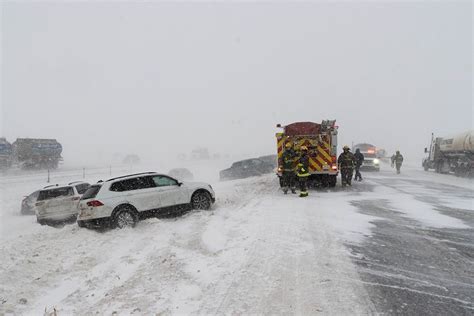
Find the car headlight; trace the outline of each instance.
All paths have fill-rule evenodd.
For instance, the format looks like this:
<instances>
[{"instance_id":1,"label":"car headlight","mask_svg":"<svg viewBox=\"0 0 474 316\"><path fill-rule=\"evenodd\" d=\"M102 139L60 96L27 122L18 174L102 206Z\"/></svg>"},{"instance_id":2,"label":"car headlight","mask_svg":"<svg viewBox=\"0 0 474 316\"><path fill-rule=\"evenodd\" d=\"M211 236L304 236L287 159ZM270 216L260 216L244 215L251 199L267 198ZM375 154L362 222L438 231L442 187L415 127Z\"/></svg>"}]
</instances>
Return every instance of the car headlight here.
<instances>
[{"instance_id":1,"label":"car headlight","mask_svg":"<svg viewBox=\"0 0 474 316\"><path fill-rule=\"evenodd\" d=\"M374 164L379 164L380 160L379 162L379 159L374 159L373 163L374 161Z\"/></svg>"}]
</instances>

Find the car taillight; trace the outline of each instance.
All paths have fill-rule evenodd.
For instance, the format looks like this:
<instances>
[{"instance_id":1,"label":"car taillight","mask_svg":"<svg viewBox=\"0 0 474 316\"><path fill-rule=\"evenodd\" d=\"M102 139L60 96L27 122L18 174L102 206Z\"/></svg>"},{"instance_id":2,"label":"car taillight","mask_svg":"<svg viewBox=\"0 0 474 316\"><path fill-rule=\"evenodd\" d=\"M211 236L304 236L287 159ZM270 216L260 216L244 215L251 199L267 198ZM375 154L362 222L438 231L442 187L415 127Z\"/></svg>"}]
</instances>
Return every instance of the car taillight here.
<instances>
[{"instance_id":1,"label":"car taillight","mask_svg":"<svg viewBox=\"0 0 474 316\"><path fill-rule=\"evenodd\" d=\"M97 207L105 205L101 202L97 200L95 200L87 202L87 205L93 207Z\"/></svg>"},{"instance_id":2,"label":"car taillight","mask_svg":"<svg viewBox=\"0 0 474 316\"><path fill-rule=\"evenodd\" d=\"M331 170L337 170L337 164L333 164L331 168L333 169Z\"/></svg>"}]
</instances>

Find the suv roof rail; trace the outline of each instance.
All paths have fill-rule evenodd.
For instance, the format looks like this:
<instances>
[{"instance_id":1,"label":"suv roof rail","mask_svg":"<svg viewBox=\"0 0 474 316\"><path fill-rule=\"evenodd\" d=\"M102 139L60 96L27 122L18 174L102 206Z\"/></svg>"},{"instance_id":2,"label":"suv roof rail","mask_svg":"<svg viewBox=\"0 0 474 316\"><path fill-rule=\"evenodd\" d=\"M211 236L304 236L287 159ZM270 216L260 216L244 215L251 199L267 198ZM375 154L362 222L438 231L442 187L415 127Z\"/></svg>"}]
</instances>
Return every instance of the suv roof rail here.
<instances>
[{"instance_id":1,"label":"suv roof rail","mask_svg":"<svg viewBox=\"0 0 474 316\"><path fill-rule=\"evenodd\" d=\"M139 173L127 175L122 176L109 179L104 182L107 182L119 179L135 176L149 174L156 174L156 172L141 172L143 173Z\"/></svg>"},{"instance_id":2,"label":"suv roof rail","mask_svg":"<svg viewBox=\"0 0 474 316\"><path fill-rule=\"evenodd\" d=\"M78 183L82 183L85 181L74 181L69 183L68 184L68 185L72 185Z\"/></svg>"},{"instance_id":3,"label":"suv roof rail","mask_svg":"<svg viewBox=\"0 0 474 316\"><path fill-rule=\"evenodd\" d=\"M57 187L60 185L58 184L52 184L54 185L49 185L44 187L43 189L46 189L52 187Z\"/></svg>"}]
</instances>

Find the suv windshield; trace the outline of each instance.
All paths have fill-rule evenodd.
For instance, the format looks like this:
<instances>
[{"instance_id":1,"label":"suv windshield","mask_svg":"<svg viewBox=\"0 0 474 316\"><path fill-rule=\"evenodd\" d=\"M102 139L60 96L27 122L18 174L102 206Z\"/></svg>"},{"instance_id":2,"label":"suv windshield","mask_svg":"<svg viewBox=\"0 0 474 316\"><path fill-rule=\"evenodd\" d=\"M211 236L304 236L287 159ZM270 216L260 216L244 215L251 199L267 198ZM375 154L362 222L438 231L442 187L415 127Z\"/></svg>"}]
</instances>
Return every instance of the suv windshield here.
<instances>
[{"instance_id":1,"label":"suv windshield","mask_svg":"<svg viewBox=\"0 0 474 316\"><path fill-rule=\"evenodd\" d=\"M63 188L58 188L40 191L37 201L47 200L64 196L70 196L74 195L74 192L72 187L61 187Z\"/></svg>"},{"instance_id":2,"label":"suv windshield","mask_svg":"<svg viewBox=\"0 0 474 316\"><path fill-rule=\"evenodd\" d=\"M82 200L88 199L95 198L98 192L100 191L101 185L91 185L82 196L81 199Z\"/></svg>"}]
</instances>

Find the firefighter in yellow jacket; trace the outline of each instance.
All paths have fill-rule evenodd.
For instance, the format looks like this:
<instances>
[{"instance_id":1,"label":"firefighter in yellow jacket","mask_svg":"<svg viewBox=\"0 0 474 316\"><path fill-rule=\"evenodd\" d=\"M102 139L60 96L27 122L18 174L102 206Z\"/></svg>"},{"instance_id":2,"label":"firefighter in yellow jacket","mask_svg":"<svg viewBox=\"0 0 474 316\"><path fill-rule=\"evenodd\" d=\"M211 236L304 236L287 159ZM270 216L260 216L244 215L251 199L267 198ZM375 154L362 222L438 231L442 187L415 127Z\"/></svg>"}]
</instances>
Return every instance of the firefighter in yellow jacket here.
<instances>
[{"instance_id":1,"label":"firefighter in yellow jacket","mask_svg":"<svg viewBox=\"0 0 474 316\"><path fill-rule=\"evenodd\" d=\"M283 153L281 158L283 170L282 175L282 189L285 195L290 188L292 193L296 193L295 168L296 154L292 147L291 141L285 144L285 149L286 149Z\"/></svg>"},{"instance_id":2,"label":"firefighter in yellow jacket","mask_svg":"<svg viewBox=\"0 0 474 316\"><path fill-rule=\"evenodd\" d=\"M308 178L310 175L308 167L309 163L308 156L307 152L308 150L306 146L302 146L301 148L302 154L297 165L296 172L298 179L300 190L300 197L307 197L308 195L307 186L307 182Z\"/></svg>"}]
</instances>

